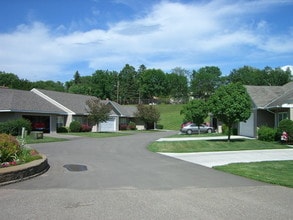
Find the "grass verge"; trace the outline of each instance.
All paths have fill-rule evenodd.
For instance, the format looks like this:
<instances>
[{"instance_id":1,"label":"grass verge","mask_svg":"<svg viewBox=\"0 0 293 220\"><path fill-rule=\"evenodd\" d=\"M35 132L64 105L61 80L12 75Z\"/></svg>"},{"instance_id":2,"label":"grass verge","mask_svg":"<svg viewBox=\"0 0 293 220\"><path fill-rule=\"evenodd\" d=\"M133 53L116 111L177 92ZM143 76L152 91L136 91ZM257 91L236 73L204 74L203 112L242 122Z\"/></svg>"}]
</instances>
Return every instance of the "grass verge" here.
<instances>
[{"instance_id":1,"label":"grass verge","mask_svg":"<svg viewBox=\"0 0 293 220\"><path fill-rule=\"evenodd\" d=\"M180 126L183 121L184 116L182 115L180 115L180 110L181 111L184 105L180 104L172 105L168 104L159 104L161 105L157 105L157 107L161 115L160 119L161 120L157 123L163 125L163 129L172 130L179 130L180 128Z\"/></svg>"},{"instance_id":2,"label":"grass verge","mask_svg":"<svg viewBox=\"0 0 293 220\"><path fill-rule=\"evenodd\" d=\"M200 152L224 151L254 150L271 149L282 149L289 148L288 146L277 143L260 141L259 140L241 139L236 140L231 140L231 142L227 142L226 140L212 140L198 141L200 140L193 141L159 142L155 142L149 145L148 149L153 152L168 152L177 153Z\"/></svg>"},{"instance_id":3,"label":"grass verge","mask_svg":"<svg viewBox=\"0 0 293 220\"><path fill-rule=\"evenodd\" d=\"M25 139L27 145L28 144L34 144L41 143L56 142L65 141L69 139L62 138L48 137L44 135L42 139L36 139L28 135Z\"/></svg>"},{"instance_id":4,"label":"grass verge","mask_svg":"<svg viewBox=\"0 0 293 220\"><path fill-rule=\"evenodd\" d=\"M221 166L212 167L215 169L249 178L264 182L285 186L293 188L293 160L289 161L269 161L263 162L241 163L237 163Z\"/></svg>"}]
</instances>

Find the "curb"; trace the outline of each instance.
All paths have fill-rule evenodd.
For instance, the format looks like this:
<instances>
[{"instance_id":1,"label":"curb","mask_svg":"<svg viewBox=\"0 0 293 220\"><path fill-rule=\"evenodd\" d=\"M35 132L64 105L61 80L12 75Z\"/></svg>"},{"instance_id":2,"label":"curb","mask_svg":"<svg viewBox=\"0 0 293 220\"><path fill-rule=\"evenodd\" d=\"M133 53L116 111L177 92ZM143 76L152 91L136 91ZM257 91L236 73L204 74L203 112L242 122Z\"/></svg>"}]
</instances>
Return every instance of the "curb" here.
<instances>
[{"instance_id":1,"label":"curb","mask_svg":"<svg viewBox=\"0 0 293 220\"><path fill-rule=\"evenodd\" d=\"M42 159L36 160L25 164L3 168L0 169L0 186L6 185L26 180L40 175L46 172L50 167L46 156L42 154L41 153Z\"/></svg>"}]
</instances>

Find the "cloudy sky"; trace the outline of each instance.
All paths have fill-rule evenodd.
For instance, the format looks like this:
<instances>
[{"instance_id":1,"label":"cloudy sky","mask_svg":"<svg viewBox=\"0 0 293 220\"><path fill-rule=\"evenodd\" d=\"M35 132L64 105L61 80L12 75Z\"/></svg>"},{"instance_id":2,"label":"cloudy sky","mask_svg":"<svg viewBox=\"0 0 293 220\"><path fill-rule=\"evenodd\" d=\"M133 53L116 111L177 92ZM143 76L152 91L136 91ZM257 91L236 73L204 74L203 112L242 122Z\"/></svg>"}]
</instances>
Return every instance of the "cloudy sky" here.
<instances>
[{"instance_id":1,"label":"cloudy sky","mask_svg":"<svg viewBox=\"0 0 293 220\"><path fill-rule=\"evenodd\" d=\"M74 73L78 70L82 76L90 75L97 69L120 71L127 63L137 68L142 64L149 68L159 68L166 72L176 67L180 67L189 70L198 69L205 66L218 66L226 76L233 69L248 65L259 68L269 66L274 68L293 64L293 0L141 0L5 0L0 0L0 70L18 75L19 77L33 81L40 80L51 80L64 82L73 78Z\"/></svg>"}]
</instances>

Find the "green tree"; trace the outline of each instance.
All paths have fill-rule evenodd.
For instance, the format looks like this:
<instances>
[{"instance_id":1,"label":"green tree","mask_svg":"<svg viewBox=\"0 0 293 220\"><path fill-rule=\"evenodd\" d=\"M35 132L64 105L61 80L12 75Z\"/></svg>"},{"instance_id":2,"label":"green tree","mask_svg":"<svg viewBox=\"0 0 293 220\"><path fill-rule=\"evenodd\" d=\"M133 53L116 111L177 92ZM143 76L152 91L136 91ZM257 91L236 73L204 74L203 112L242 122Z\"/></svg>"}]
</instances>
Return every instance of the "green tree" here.
<instances>
[{"instance_id":1,"label":"green tree","mask_svg":"<svg viewBox=\"0 0 293 220\"><path fill-rule=\"evenodd\" d=\"M285 71L279 68L274 69L270 67L266 67L262 70L249 66L245 66L238 69L233 69L228 77L228 81L233 83L237 83L238 82L244 85L248 85L269 86L281 86L291 81L291 73L289 69Z\"/></svg>"},{"instance_id":2,"label":"green tree","mask_svg":"<svg viewBox=\"0 0 293 220\"><path fill-rule=\"evenodd\" d=\"M145 99L153 100L155 96L156 97L159 97L165 95L166 95L166 78L165 74L162 70L158 69L148 69L144 71L143 71L140 76L140 85L142 96Z\"/></svg>"},{"instance_id":3,"label":"green tree","mask_svg":"<svg viewBox=\"0 0 293 220\"><path fill-rule=\"evenodd\" d=\"M74 83L77 84L81 83L81 77L78 71L76 71L74 75Z\"/></svg>"},{"instance_id":4,"label":"green tree","mask_svg":"<svg viewBox=\"0 0 293 220\"><path fill-rule=\"evenodd\" d=\"M114 100L116 97L117 83L117 79L118 73L114 71L110 72L112 71L97 70L92 76L92 83L94 86L94 90L93 95L102 99L107 99Z\"/></svg>"},{"instance_id":5,"label":"green tree","mask_svg":"<svg viewBox=\"0 0 293 220\"><path fill-rule=\"evenodd\" d=\"M31 82L26 79L19 79L18 76L12 73L10 73L0 72L0 86L8 87L9 88L14 89L27 90L31 90L33 87L32 82Z\"/></svg>"},{"instance_id":6,"label":"green tree","mask_svg":"<svg viewBox=\"0 0 293 220\"><path fill-rule=\"evenodd\" d=\"M243 85L265 85L265 76L264 72L259 69L251 67L252 66L244 66L238 69L233 69L228 77L230 82L235 83L239 82L240 83Z\"/></svg>"},{"instance_id":7,"label":"green tree","mask_svg":"<svg viewBox=\"0 0 293 220\"><path fill-rule=\"evenodd\" d=\"M51 80L47 80L49 81L37 81L32 83L32 86L35 88L49 90L55 91L64 92L65 90L63 83L59 82L60 81L55 82Z\"/></svg>"},{"instance_id":8,"label":"green tree","mask_svg":"<svg viewBox=\"0 0 293 220\"><path fill-rule=\"evenodd\" d=\"M166 74L166 84L167 84L166 88L168 95L172 98L176 100L174 101L181 102L185 102L188 98L188 81L186 76L182 74L179 75L175 73L170 73L172 74Z\"/></svg>"},{"instance_id":9,"label":"green tree","mask_svg":"<svg viewBox=\"0 0 293 220\"><path fill-rule=\"evenodd\" d=\"M95 124L99 125L99 123L104 122L105 122L109 119L109 115L111 110L111 107L105 102L103 102L99 99L94 99L94 98L86 101L88 116L89 121L93 124Z\"/></svg>"},{"instance_id":10,"label":"green tree","mask_svg":"<svg viewBox=\"0 0 293 220\"><path fill-rule=\"evenodd\" d=\"M212 66L207 66L202 68L201 68L197 71L194 70L192 75L191 84L191 90L195 98L208 99L221 84L221 71L218 67Z\"/></svg>"},{"instance_id":11,"label":"green tree","mask_svg":"<svg viewBox=\"0 0 293 220\"><path fill-rule=\"evenodd\" d=\"M203 124L203 123L205 119L208 115L208 107L205 101L203 100L197 99L199 100L193 100L186 104L183 108L180 113L184 115L184 121L188 121L193 122L198 125L198 130L200 134L200 125Z\"/></svg>"},{"instance_id":12,"label":"green tree","mask_svg":"<svg viewBox=\"0 0 293 220\"><path fill-rule=\"evenodd\" d=\"M137 101L139 98L139 86L138 75L134 67L129 65L130 64L126 64L124 68L119 73L117 86L118 88L117 93L119 98L119 102L125 104L137 103Z\"/></svg>"},{"instance_id":13,"label":"green tree","mask_svg":"<svg viewBox=\"0 0 293 220\"><path fill-rule=\"evenodd\" d=\"M274 69L270 67L265 67L263 70L264 74L264 78L263 79L265 84L263 85L274 86L281 86L289 82L290 82L291 78L291 74L290 70L287 70L285 71L280 68L276 68Z\"/></svg>"},{"instance_id":14,"label":"green tree","mask_svg":"<svg viewBox=\"0 0 293 220\"><path fill-rule=\"evenodd\" d=\"M135 114L135 116L144 122L146 126L146 129L156 128L154 124L158 122L160 118L160 113L156 106L152 105L146 105L141 104L137 105L137 111Z\"/></svg>"},{"instance_id":15,"label":"green tree","mask_svg":"<svg viewBox=\"0 0 293 220\"><path fill-rule=\"evenodd\" d=\"M216 91L209 99L208 103L210 110L214 117L220 120L227 125L228 129L228 140L229 142L233 125L237 122L246 121L250 117L252 105L251 100L244 86L239 83L232 83L227 85L219 87Z\"/></svg>"}]
</instances>

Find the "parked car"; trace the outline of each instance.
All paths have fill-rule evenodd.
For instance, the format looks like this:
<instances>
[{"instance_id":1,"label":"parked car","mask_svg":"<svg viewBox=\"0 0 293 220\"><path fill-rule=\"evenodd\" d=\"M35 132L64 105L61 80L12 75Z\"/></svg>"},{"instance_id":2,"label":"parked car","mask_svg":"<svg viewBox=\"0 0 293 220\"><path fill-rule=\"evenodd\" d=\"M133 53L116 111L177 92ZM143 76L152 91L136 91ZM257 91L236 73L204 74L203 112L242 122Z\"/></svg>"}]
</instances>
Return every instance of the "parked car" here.
<instances>
[{"instance_id":1,"label":"parked car","mask_svg":"<svg viewBox=\"0 0 293 220\"><path fill-rule=\"evenodd\" d=\"M181 124L181 129L186 126L190 124L194 124L191 122L185 122Z\"/></svg>"},{"instance_id":2,"label":"parked car","mask_svg":"<svg viewBox=\"0 0 293 220\"><path fill-rule=\"evenodd\" d=\"M32 123L32 130L40 131L44 131L46 128L45 123L41 122L34 122L36 123Z\"/></svg>"},{"instance_id":3,"label":"parked car","mask_svg":"<svg viewBox=\"0 0 293 220\"><path fill-rule=\"evenodd\" d=\"M199 126L193 123L191 124L189 124L184 126L179 130L183 133L189 134L196 133L210 133L214 132L214 128L206 125L201 125L198 127Z\"/></svg>"}]
</instances>

